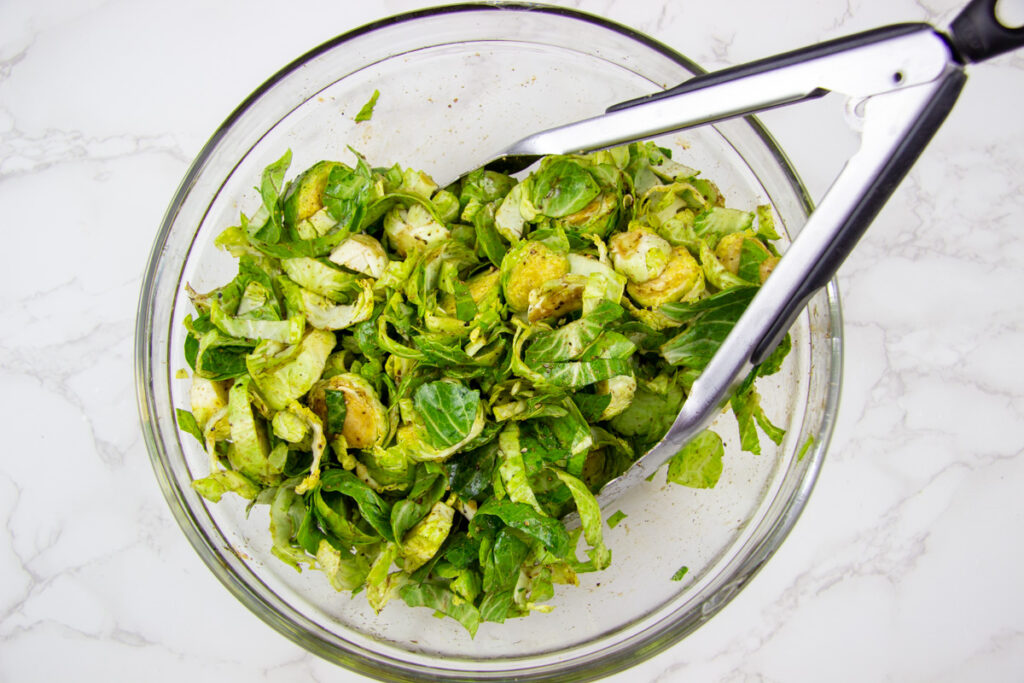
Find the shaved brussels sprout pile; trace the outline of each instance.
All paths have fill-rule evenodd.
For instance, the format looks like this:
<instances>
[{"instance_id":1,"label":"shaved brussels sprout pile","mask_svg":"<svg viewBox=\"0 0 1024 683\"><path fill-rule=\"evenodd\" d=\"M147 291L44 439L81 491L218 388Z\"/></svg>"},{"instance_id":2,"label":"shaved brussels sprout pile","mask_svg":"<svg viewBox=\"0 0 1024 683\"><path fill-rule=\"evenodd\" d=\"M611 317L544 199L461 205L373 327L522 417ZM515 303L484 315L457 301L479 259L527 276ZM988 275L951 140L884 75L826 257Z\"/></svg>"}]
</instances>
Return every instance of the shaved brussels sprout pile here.
<instances>
[{"instance_id":1,"label":"shaved brussels sprout pile","mask_svg":"<svg viewBox=\"0 0 1024 683\"><path fill-rule=\"evenodd\" d=\"M210 473L192 485L214 503L228 492L268 506L274 555L291 566L319 568L337 591L362 591L377 612L393 597L453 617L474 634L480 623L549 611L554 584L576 584L578 573L604 569L611 560L594 494L665 435L694 381L778 259L770 210L727 208L717 187L649 142L580 156L549 156L523 181L480 168L444 189L419 170L371 167L357 154L355 166L324 160L285 183L290 153L263 171L260 209L220 235L217 244L238 259L238 276L210 293L189 292L196 311L186 319L185 355L192 369L191 410L178 410L180 426L200 440L209 456ZM789 341L751 374L731 400L744 450L759 452L759 431L778 443L783 436L761 409L754 379L778 371ZM723 442L714 432L704 432L669 462L667 480L693 487L714 487L722 470ZM559 518L575 508L583 526L570 532ZM576 554L581 534L585 560Z\"/></svg>"}]
</instances>

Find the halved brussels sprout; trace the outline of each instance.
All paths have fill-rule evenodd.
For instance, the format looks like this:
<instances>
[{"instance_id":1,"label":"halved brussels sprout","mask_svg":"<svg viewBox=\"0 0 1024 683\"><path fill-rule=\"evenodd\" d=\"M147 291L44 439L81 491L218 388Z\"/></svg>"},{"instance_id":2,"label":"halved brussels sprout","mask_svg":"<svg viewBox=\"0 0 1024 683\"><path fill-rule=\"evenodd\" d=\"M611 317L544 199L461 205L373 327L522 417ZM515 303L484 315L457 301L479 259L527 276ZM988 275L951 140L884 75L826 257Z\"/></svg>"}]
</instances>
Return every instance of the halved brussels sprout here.
<instances>
[{"instance_id":1,"label":"halved brussels sprout","mask_svg":"<svg viewBox=\"0 0 1024 683\"><path fill-rule=\"evenodd\" d=\"M312 329L296 346L286 347L270 342L261 343L246 358L247 368L262 397L272 410L284 410L291 401L306 393L321 375L327 359L335 344L335 336L331 331Z\"/></svg>"},{"instance_id":2,"label":"halved brussels sprout","mask_svg":"<svg viewBox=\"0 0 1024 683\"><path fill-rule=\"evenodd\" d=\"M348 273L316 259L305 257L281 259L281 266L288 278L302 287L336 302L343 302L347 300L349 294L359 289L359 278L352 273Z\"/></svg>"},{"instance_id":3,"label":"halved brussels sprout","mask_svg":"<svg viewBox=\"0 0 1024 683\"><path fill-rule=\"evenodd\" d=\"M402 182L397 192L411 194L426 199L430 198L432 194L438 190L438 186L431 176L420 170L408 168L403 171Z\"/></svg>"},{"instance_id":4,"label":"halved brussels sprout","mask_svg":"<svg viewBox=\"0 0 1024 683\"><path fill-rule=\"evenodd\" d=\"M235 315L240 317L252 314L267 306L272 294L263 283L253 280L248 283L242 293Z\"/></svg>"},{"instance_id":5,"label":"halved brussels sprout","mask_svg":"<svg viewBox=\"0 0 1024 683\"><path fill-rule=\"evenodd\" d=\"M327 446L323 420L311 410L294 400L288 407L288 412L294 414L306 424L311 437L310 447L313 457L309 473L295 489L296 494L302 494L316 486L320 480L320 465Z\"/></svg>"},{"instance_id":6,"label":"halved brussels sprout","mask_svg":"<svg viewBox=\"0 0 1024 683\"><path fill-rule=\"evenodd\" d=\"M453 222L459 217L460 209L460 205L458 197L453 193L443 189L436 192L430 199L435 211L440 219L447 224Z\"/></svg>"},{"instance_id":7,"label":"halved brussels sprout","mask_svg":"<svg viewBox=\"0 0 1024 683\"><path fill-rule=\"evenodd\" d=\"M323 196L331 171L342 164L330 161L321 161L307 170L292 182L284 198L283 205L284 218L287 223L294 225L312 216L323 208Z\"/></svg>"},{"instance_id":8,"label":"halved brussels sprout","mask_svg":"<svg viewBox=\"0 0 1024 683\"><path fill-rule=\"evenodd\" d=\"M582 299L587 279L579 275L570 274L550 280L530 291L527 318L529 322L561 317L582 307Z\"/></svg>"},{"instance_id":9,"label":"halved brussels sprout","mask_svg":"<svg viewBox=\"0 0 1024 683\"><path fill-rule=\"evenodd\" d=\"M500 271L492 268L473 276L466 281L465 285L473 302L479 306L484 305L489 305L497 295L499 290ZM438 306L447 314L452 316L456 314L456 299L451 293L443 293Z\"/></svg>"},{"instance_id":10,"label":"halved brussels sprout","mask_svg":"<svg viewBox=\"0 0 1024 683\"><path fill-rule=\"evenodd\" d=\"M644 283L629 283L626 289L630 296L641 306L656 307L669 302L695 298L704 292L705 283L703 271L700 265L685 247L674 247L666 269L657 277Z\"/></svg>"},{"instance_id":11,"label":"halved brussels sprout","mask_svg":"<svg viewBox=\"0 0 1024 683\"><path fill-rule=\"evenodd\" d=\"M611 399L609 403L600 415L599 420L607 420L620 414L628 408L631 403L637 387L636 379L629 375L620 375L597 383L595 389L598 395L610 395Z\"/></svg>"},{"instance_id":12,"label":"halved brussels sprout","mask_svg":"<svg viewBox=\"0 0 1024 683\"><path fill-rule=\"evenodd\" d=\"M586 164L577 159L559 156L546 158L542 161L539 169L533 174L530 198L532 205L536 207L539 214L554 218L563 218L585 209L601 192L601 187L588 170Z\"/></svg>"},{"instance_id":13,"label":"halved brussels sprout","mask_svg":"<svg viewBox=\"0 0 1024 683\"><path fill-rule=\"evenodd\" d=\"M715 247L723 237L742 232L749 232L753 224L754 212L722 207L713 206L697 214L694 221L694 231L697 236L707 241L711 247Z\"/></svg>"},{"instance_id":14,"label":"halved brussels sprout","mask_svg":"<svg viewBox=\"0 0 1024 683\"><path fill-rule=\"evenodd\" d=\"M192 413L200 429L205 430L211 417L222 411L228 404L228 392L223 381L213 381L194 375L190 389L190 401Z\"/></svg>"},{"instance_id":15,"label":"halved brussels sprout","mask_svg":"<svg viewBox=\"0 0 1024 683\"><path fill-rule=\"evenodd\" d=\"M369 280L362 280L358 282L362 288L355 302L348 304L334 304L326 298L304 289L300 289L299 295L306 319L312 327L325 330L339 330L347 328L371 318L374 303L373 290Z\"/></svg>"},{"instance_id":16,"label":"halved brussels sprout","mask_svg":"<svg viewBox=\"0 0 1024 683\"><path fill-rule=\"evenodd\" d=\"M301 339L305 325L305 321L302 316L294 316L284 320L264 320L239 317L228 315L217 301L213 299L210 303L210 320L221 332L230 337L257 340L271 340L279 342L292 344L296 343Z\"/></svg>"},{"instance_id":17,"label":"halved brussels sprout","mask_svg":"<svg viewBox=\"0 0 1024 683\"><path fill-rule=\"evenodd\" d=\"M228 452L228 457L233 469L262 483L272 483L276 477L268 461L270 447L264 423L253 413L249 388L249 380L243 379L235 382L229 393L228 417L231 443Z\"/></svg>"},{"instance_id":18,"label":"halved brussels sprout","mask_svg":"<svg viewBox=\"0 0 1024 683\"><path fill-rule=\"evenodd\" d=\"M388 416L373 387L361 376L349 373L345 373L317 382L310 391L308 400L310 408L324 423L329 437L333 434L328 414L327 391L343 392L345 405L345 415L341 433L349 447L363 449L381 444L388 433Z\"/></svg>"},{"instance_id":19,"label":"halved brussels sprout","mask_svg":"<svg viewBox=\"0 0 1024 683\"><path fill-rule=\"evenodd\" d=\"M615 269L629 278L633 283L642 284L660 276L664 271L672 254L672 246L665 239L650 231L640 228L634 228L613 236L609 242L609 251Z\"/></svg>"},{"instance_id":20,"label":"halved brussels sprout","mask_svg":"<svg viewBox=\"0 0 1024 683\"><path fill-rule=\"evenodd\" d=\"M328 257L331 262L378 280L383 274L388 265L389 261L387 254L380 242L371 236L363 234L357 234L349 237L334 249Z\"/></svg>"},{"instance_id":21,"label":"halved brussels sprout","mask_svg":"<svg viewBox=\"0 0 1024 683\"><path fill-rule=\"evenodd\" d=\"M585 283L584 290L581 297L583 314L587 314L591 311L602 301L620 302L627 283L627 278L613 269L604 251L604 245L598 241L598 247L602 260L592 258L578 254L569 254L570 271L572 275L584 277Z\"/></svg>"},{"instance_id":22,"label":"halved brussels sprout","mask_svg":"<svg viewBox=\"0 0 1024 683\"><path fill-rule=\"evenodd\" d=\"M620 197L618 193L611 191L606 191L601 193L580 210L564 217L561 221L565 227L581 234L592 234L600 236L606 235L616 224L619 214Z\"/></svg>"},{"instance_id":23,"label":"halved brussels sprout","mask_svg":"<svg viewBox=\"0 0 1024 683\"><path fill-rule=\"evenodd\" d=\"M434 244L448 239L450 235L448 228L436 221L430 211L418 202L409 207L397 206L391 209L384 217L384 231L395 250L404 257L414 252L422 250Z\"/></svg>"},{"instance_id":24,"label":"halved brussels sprout","mask_svg":"<svg viewBox=\"0 0 1024 683\"><path fill-rule=\"evenodd\" d=\"M536 211L528 201L529 185L527 180L516 185L502 200L495 213L495 228L502 237L514 244L522 237L527 220L533 220L536 216Z\"/></svg>"},{"instance_id":25,"label":"halved brussels sprout","mask_svg":"<svg viewBox=\"0 0 1024 683\"><path fill-rule=\"evenodd\" d=\"M665 223L685 210L698 211L703 211L709 206L707 197L691 182L677 182L670 185L656 185L646 191L640 201L641 207L645 222L653 228L658 229Z\"/></svg>"},{"instance_id":26,"label":"halved brussels sprout","mask_svg":"<svg viewBox=\"0 0 1024 683\"><path fill-rule=\"evenodd\" d=\"M548 281L566 275L569 271L569 261L565 254L558 253L543 243L535 241L522 241L508 251L502 261L501 270L501 283L506 301L511 309L518 312L526 311L530 303L530 293Z\"/></svg>"},{"instance_id":27,"label":"halved brussels sprout","mask_svg":"<svg viewBox=\"0 0 1024 683\"><path fill-rule=\"evenodd\" d=\"M308 422L301 417L298 413L287 410L276 412L272 419L272 430L275 436L287 442L295 444L303 441L310 431Z\"/></svg>"},{"instance_id":28,"label":"halved brussels sprout","mask_svg":"<svg viewBox=\"0 0 1024 683\"><path fill-rule=\"evenodd\" d=\"M779 257L772 254L762 242L747 232L738 232L727 235L720 240L714 253L723 266L731 273L740 275L743 279L759 283L763 283L779 261ZM740 273L743 262L744 249L748 251L748 261L755 267L755 271Z\"/></svg>"}]
</instances>

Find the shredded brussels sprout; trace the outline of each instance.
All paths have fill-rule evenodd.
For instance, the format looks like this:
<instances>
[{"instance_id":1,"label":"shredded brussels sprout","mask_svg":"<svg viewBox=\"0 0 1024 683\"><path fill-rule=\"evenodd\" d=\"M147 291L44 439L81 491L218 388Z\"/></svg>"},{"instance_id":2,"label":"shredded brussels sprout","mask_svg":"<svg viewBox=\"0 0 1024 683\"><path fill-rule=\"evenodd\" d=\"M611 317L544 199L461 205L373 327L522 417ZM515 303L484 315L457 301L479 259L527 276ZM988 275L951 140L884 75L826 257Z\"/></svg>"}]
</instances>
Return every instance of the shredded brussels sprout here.
<instances>
[{"instance_id":1,"label":"shredded brussels sprout","mask_svg":"<svg viewBox=\"0 0 1024 683\"><path fill-rule=\"evenodd\" d=\"M196 311L186 321L185 355L193 371L189 410L178 410L181 427L199 439L211 462L211 473L192 484L213 503L229 492L268 507L274 555L291 566L319 568L337 590L363 592L376 612L394 598L456 619L473 635L481 623L549 611L555 584L576 585L578 573L603 570L611 561L614 539L606 539L595 494L664 436L692 384L779 259L770 207L726 208L719 188L650 142L584 155L549 157L522 180L481 168L443 189L419 169L372 168L357 154L355 165L323 160L286 183L290 154L268 167L259 186L262 205L222 234L217 243L239 259L238 276L210 293L189 292ZM789 339L731 397L743 449L758 453L761 433L779 443L784 432L768 420L753 381L779 369ZM706 431L670 461L666 480L690 487L714 487L722 471L722 439ZM560 519L575 509L583 528L572 534ZM620 511L607 520L609 529L625 517Z\"/></svg>"}]
</instances>

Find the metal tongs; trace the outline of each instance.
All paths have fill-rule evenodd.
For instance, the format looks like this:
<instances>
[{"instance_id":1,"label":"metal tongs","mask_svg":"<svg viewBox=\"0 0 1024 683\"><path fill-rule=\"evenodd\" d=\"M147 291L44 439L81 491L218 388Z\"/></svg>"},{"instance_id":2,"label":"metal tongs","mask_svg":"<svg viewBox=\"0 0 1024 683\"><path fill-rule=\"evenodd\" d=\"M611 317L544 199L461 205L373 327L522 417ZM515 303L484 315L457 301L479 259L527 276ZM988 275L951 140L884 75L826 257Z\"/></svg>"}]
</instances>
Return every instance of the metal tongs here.
<instances>
[{"instance_id":1,"label":"metal tongs","mask_svg":"<svg viewBox=\"0 0 1024 683\"><path fill-rule=\"evenodd\" d=\"M706 368L693 385L676 420L660 442L599 493L598 502L605 505L651 475L713 420L740 381L775 348L813 294L826 285L945 119L966 82L965 64L980 61L1024 45L1024 27L1008 28L997 20L994 0L973 0L957 17L946 34L923 22L888 26L700 76L668 90L611 106L604 115L534 134L509 146L489 168L521 169L542 155L591 151L837 93L849 97L849 107L861 120L861 143Z\"/></svg>"}]
</instances>

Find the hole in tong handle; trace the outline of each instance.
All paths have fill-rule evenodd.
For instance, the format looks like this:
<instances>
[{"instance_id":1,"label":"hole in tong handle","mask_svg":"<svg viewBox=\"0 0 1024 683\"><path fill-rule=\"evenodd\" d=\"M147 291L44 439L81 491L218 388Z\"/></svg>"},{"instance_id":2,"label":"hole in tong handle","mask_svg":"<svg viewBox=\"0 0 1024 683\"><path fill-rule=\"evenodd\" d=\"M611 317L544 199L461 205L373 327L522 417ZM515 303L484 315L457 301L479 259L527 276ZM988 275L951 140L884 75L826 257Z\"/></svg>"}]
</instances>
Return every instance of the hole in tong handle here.
<instances>
[{"instance_id":1,"label":"hole in tong handle","mask_svg":"<svg viewBox=\"0 0 1024 683\"><path fill-rule=\"evenodd\" d=\"M1017 29L1024 28L1024 0L997 0L994 12L996 20L1004 27L1010 29Z\"/></svg>"}]
</instances>

